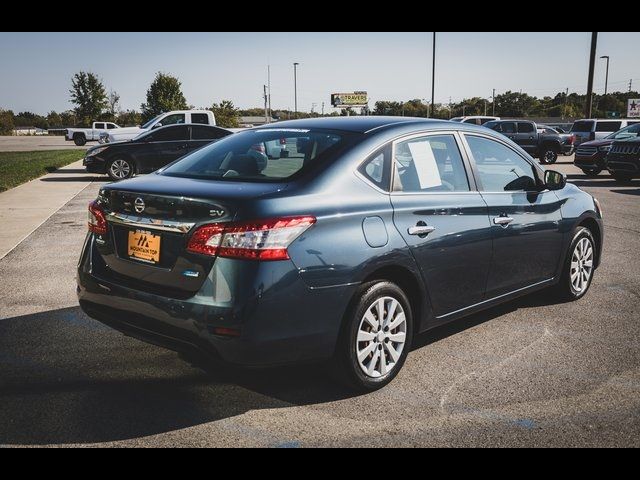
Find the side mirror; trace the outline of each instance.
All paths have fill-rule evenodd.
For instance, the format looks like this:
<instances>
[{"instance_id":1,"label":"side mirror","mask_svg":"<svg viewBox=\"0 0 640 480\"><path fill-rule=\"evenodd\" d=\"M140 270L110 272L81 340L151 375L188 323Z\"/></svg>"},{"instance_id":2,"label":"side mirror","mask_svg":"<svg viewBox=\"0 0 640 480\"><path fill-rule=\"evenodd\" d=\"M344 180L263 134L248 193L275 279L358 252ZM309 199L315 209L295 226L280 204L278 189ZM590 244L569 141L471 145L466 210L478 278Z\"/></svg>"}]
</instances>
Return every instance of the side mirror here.
<instances>
[{"instance_id":1,"label":"side mirror","mask_svg":"<svg viewBox=\"0 0 640 480\"><path fill-rule=\"evenodd\" d=\"M550 190L559 190L563 189L566 185L567 181L565 175L559 172L552 170L546 170L544 176L544 182L546 187Z\"/></svg>"}]
</instances>

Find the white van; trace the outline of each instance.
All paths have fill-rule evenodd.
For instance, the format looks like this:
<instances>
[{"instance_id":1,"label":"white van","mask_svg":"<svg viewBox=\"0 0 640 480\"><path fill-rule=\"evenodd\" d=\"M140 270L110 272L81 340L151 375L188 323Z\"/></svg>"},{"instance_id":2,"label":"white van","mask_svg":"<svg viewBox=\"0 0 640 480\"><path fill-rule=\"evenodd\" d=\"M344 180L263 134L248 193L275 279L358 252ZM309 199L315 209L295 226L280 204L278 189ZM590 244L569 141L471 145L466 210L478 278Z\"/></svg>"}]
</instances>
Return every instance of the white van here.
<instances>
[{"instance_id":1,"label":"white van","mask_svg":"<svg viewBox=\"0 0 640 480\"><path fill-rule=\"evenodd\" d=\"M584 119L575 121L570 131L575 137L575 144L576 146L584 142L603 139L612 133L616 132L623 128L640 122L640 119Z\"/></svg>"},{"instance_id":2,"label":"white van","mask_svg":"<svg viewBox=\"0 0 640 480\"><path fill-rule=\"evenodd\" d=\"M490 116L464 116L460 117L454 117L449 120L462 123L467 123L479 125L483 125L489 121L500 120L500 117Z\"/></svg>"}]
</instances>

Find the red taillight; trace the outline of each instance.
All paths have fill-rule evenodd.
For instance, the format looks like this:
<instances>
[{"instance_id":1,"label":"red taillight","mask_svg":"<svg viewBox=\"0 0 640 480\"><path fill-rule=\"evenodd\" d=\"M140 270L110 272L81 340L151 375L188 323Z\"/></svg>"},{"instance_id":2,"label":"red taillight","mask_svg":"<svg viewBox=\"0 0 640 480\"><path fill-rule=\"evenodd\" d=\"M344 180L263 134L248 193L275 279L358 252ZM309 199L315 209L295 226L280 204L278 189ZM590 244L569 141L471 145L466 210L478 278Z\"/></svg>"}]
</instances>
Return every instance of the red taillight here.
<instances>
[{"instance_id":1,"label":"red taillight","mask_svg":"<svg viewBox=\"0 0 640 480\"><path fill-rule=\"evenodd\" d=\"M269 261L285 260L289 259L288 248L294 240L316 222L316 217L302 216L237 223L206 225L197 229L192 236L188 244L187 250L191 252L213 256L254 260Z\"/></svg>"},{"instance_id":2,"label":"red taillight","mask_svg":"<svg viewBox=\"0 0 640 480\"><path fill-rule=\"evenodd\" d=\"M213 330L214 335L229 337L239 337L242 335L241 334L240 330L224 327L214 327Z\"/></svg>"},{"instance_id":3,"label":"red taillight","mask_svg":"<svg viewBox=\"0 0 640 480\"><path fill-rule=\"evenodd\" d=\"M99 205L97 201L94 201L89 204L88 209L88 230L96 234L103 235L107 234L107 223L105 213L101 206Z\"/></svg>"},{"instance_id":4,"label":"red taillight","mask_svg":"<svg viewBox=\"0 0 640 480\"><path fill-rule=\"evenodd\" d=\"M576 139L575 135L571 135L570 137L569 135L568 141L569 145L573 145L574 144Z\"/></svg>"}]
</instances>

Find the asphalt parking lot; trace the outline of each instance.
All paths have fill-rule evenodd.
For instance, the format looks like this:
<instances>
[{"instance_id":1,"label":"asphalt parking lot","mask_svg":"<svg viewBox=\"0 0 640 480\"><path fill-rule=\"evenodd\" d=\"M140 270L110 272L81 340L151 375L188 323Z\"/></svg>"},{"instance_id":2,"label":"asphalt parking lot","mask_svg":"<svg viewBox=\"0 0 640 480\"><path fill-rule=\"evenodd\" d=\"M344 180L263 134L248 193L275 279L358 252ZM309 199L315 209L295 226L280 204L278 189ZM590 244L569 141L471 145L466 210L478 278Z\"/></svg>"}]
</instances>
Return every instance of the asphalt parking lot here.
<instances>
[{"instance_id":1,"label":"asphalt parking lot","mask_svg":"<svg viewBox=\"0 0 640 480\"><path fill-rule=\"evenodd\" d=\"M81 147L77 146L71 141L66 141L64 136L44 135L38 136L0 136L0 152L35 151L58 150L74 149L75 150L85 150L90 147L99 143L95 142L90 142Z\"/></svg>"},{"instance_id":2,"label":"asphalt parking lot","mask_svg":"<svg viewBox=\"0 0 640 480\"><path fill-rule=\"evenodd\" d=\"M640 181L621 186L605 174L590 180L571 165L571 157L560 157L556 168L568 174L570 180L599 198L602 204L606 229L603 263L587 296L576 303L555 304L543 294L529 296L422 335L397 380L383 391L355 397L326 379L321 367L302 367L256 372L204 372L181 361L176 354L125 337L84 316L76 305L74 271L86 229L86 205L97 194L101 181L92 183L0 261L0 408L0 446L27 445L174 446L258 446L290 448L324 446L640 446Z\"/></svg>"}]
</instances>

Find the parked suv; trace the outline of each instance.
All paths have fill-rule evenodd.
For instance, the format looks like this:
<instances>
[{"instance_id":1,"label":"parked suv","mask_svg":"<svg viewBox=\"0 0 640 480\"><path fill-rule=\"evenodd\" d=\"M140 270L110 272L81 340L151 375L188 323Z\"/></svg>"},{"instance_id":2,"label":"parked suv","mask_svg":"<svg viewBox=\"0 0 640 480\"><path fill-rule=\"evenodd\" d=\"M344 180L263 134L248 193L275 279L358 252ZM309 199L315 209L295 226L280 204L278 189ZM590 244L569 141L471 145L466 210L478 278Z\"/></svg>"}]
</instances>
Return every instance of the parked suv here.
<instances>
[{"instance_id":1,"label":"parked suv","mask_svg":"<svg viewBox=\"0 0 640 480\"><path fill-rule=\"evenodd\" d=\"M597 176L600 172L606 168L605 159L614 141L618 140L631 139L640 136L640 123L636 123L610 135L603 139L583 143L577 148L574 163L577 167L581 168L584 173L589 176Z\"/></svg>"},{"instance_id":2,"label":"parked suv","mask_svg":"<svg viewBox=\"0 0 640 480\"><path fill-rule=\"evenodd\" d=\"M612 133L616 132L630 125L640 123L640 120L615 119L585 119L575 121L571 129L570 133L574 134L576 138L576 146L585 142L603 139Z\"/></svg>"},{"instance_id":3,"label":"parked suv","mask_svg":"<svg viewBox=\"0 0 640 480\"><path fill-rule=\"evenodd\" d=\"M559 154L569 152L573 147L572 142L566 145L563 138L558 133L538 133L539 127L535 122L520 120L501 120L488 122L483 126L501 133L508 138L512 140L532 156L539 159L541 163L548 164L555 163Z\"/></svg>"},{"instance_id":4,"label":"parked suv","mask_svg":"<svg viewBox=\"0 0 640 480\"><path fill-rule=\"evenodd\" d=\"M624 140L617 140L613 142L605 160L606 167L612 176L619 181L628 181L634 178L640 177L640 138L631 138Z\"/></svg>"}]
</instances>

